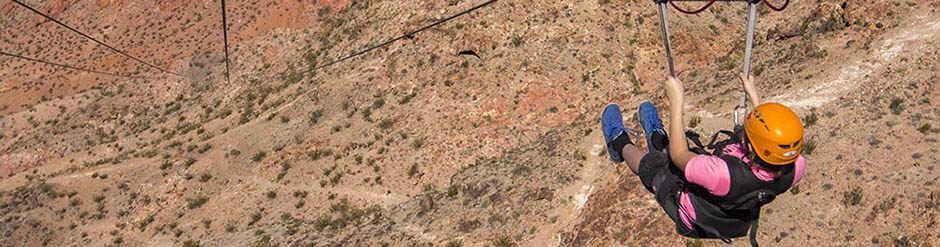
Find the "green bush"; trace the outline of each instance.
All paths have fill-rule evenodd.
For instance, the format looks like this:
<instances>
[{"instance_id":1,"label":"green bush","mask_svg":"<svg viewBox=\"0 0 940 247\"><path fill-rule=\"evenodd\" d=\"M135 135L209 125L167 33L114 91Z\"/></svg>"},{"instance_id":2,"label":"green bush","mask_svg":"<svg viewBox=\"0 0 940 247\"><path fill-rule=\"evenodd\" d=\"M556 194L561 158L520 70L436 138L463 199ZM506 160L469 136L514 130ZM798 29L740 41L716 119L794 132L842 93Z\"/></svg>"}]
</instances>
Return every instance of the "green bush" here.
<instances>
[{"instance_id":1,"label":"green bush","mask_svg":"<svg viewBox=\"0 0 940 247\"><path fill-rule=\"evenodd\" d=\"M183 242L183 247L199 247L200 245L199 241L193 240L187 240Z\"/></svg>"},{"instance_id":2,"label":"green bush","mask_svg":"<svg viewBox=\"0 0 940 247\"><path fill-rule=\"evenodd\" d=\"M810 109L810 114L807 115L802 118L804 126L808 128L809 127L815 124L818 120L818 116L815 108Z\"/></svg>"},{"instance_id":3,"label":"green bush","mask_svg":"<svg viewBox=\"0 0 940 247\"><path fill-rule=\"evenodd\" d=\"M261 211L253 213L250 217L251 217L248 223L249 227L250 226L258 222L262 218Z\"/></svg>"},{"instance_id":4,"label":"green bush","mask_svg":"<svg viewBox=\"0 0 940 247\"><path fill-rule=\"evenodd\" d=\"M924 123L922 126L917 129L921 133L926 135L932 129L932 125L929 123Z\"/></svg>"},{"instance_id":5,"label":"green bush","mask_svg":"<svg viewBox=\"0 0 940 247\"><path fill-rule=\"evenodd\" d=\"M412 146L415 150L419 150L425 143L425 138L418 138L413 141Z\"/></svg>"},{"instance_id":6,"label":"green bush","mask_svg":"<svg viewBox=\"0 0 940 247\"><path fill-rule=\"evenodd\" d=\"M327 157L333 154L332 150L323 148L324 149L318 149L311 151L308 152L308 156L313 160L317 160L321 158L322 157Z\"/></svg>"},{"instance_id":7,"label":"green bush","mask_svg":"<svg viewBox=\"0 0 940 247\"><path fill-rule=\"evenodd\" d=\"M891 102L889 106L893 114L897 115L901 113L902 110L903 112L904 107L903 105L904 99L900 97L894 97L891 101Z\"/></svg>"},{"instance_id":8,"label":"green bush","mask_svg":"<svg viewBox=\"0 0 940 247\"><path fill-rule=\"evenodd\" d=\"M209 199L208 197L200 196L199 196L195 198L186 199L187 203L187 207L190 209L195 209L200 207L206 203Z\"/></svg>"},{"instance_id":9,"label":"green bush","mask_svg":"<svg viewBox=\"0 0 940 247\"><path fill-rule=\"evenodd\" d=\"M844 192L843 204L847 206L860 204L861 201L863 196L863 192L861 188L857 186L851 191Z\"/></svg>"},{"instance_id":10,"label":"green bush","mask_svg":"<svg viewBox=\"0 0 940 247\"><path fill-rule=\"evenodd\" d=\"M277 197L277 195L276 191L270 191L266 193L267 198L269 199L273 199Z\"/></svg>"},{"instance_id":11,"label":"green bush","mask_svg":"<svg viewBox=\"0 0 940 247\"><path fill-rule=\"evenodd\" d=\"M308 121L310 125L314 125L318 123L319 119L323 116L323 111L324 110L321 109L317 110L310 112L308 117Z\"/></svg>"},{"instance_id":12,"label":"green bush","mask_svg":"<svg viewBox=\"0 0 940 247\"><path fill-rule=\"evenodd\" d=\"M462 247L463 245L463 244L462 240L451 240L445 245L448 247Z\"/></svg>"},{"instance_id":13,"label":"green bush","mask_svg":"<svg viewBox=\"0 0 940 247\"><path fill-rule=\"evenodd\" d=\"M384 119L379 123L379 127L382 129L390 129L394 125L396 121L391 119Z\"/></svg>"},{"instance_id":14,"label":"green bush","mask_svg":"<svg viewBox=\"0 0 940 247\"><path fill-rule=\"evenodd\" d=\"M811 155L814 151L816 147L816 141L813 139L805 139L802 148L802 152L807 155Z\"/></svg>"},{"instance_id":15,"label":"green bush","mask_svg":"<svg viewBox=\"0 0 940 247\"><path fill-rule=\"evenodd\" d=\"M160 166L159 168L162 170L164 170L170 168L172 166L172 162L168 161L170 160L165 160Z\"/></svg>"},{"instance_id":16,"label":"green bush","mask_svg":"<svg viewBox=\"0 0 940 247\"><path fill-rule=\"evenodd\" d=\"M207 173L203 173L199 178L198 180L201 182L208 182L213 176L211 174Z\"/></svg>"},{"instance_id":17,"label":"green bush","mask_svg":"<svg viewBox=\"0 0 940 247\"><path fill-rule=\"evenodd\" d=\"M701 117L695 116L693 117L691 117L688 128L695 128L701 121Z\"/></svg>"},{"instance_id":18,"label":"green bush","mask_svg":"<svg viewBox=\"0 0 940 247\"><path fill-rule=\"evenodd\" d=\"M401 104L405 104L409 102L415 97L417 96L417 93L413 92L407 95L406 95L400 99L398 103Z\"/></svg>"},{"instance_id":19,"label":"green bush","mask_svg":"<svg viewBox=\"0 0 940 247\"><path fill-rule=\"evenodd\" d=\"M385 99L383 98L377 98L373 103L372 108L374 109L378 109L382 108L385 104Z\"/></svg>"},{"instance_id":20,"label":"green bush","mask_svg":"<svg viewBox=\"0 0 940 247\"><path fill-rule=\"evenodd\" d=\"M452 197L457 195L458 194L458 190L457 186L453 185L451 185L448 190L447 195L448 197Z\"/></svg>"},{"instance_id":21,"label":"green bush","mask_svg":"<svg viewBox=\"0 0 940 247\"><path fill-rule=\"evenodd\" d=\"M496 247L510 247L515 245L511 238L508 236L499 236L493 240L492 245Z\"/></svg>"},{"instance_id":22,"label":"green bush","mask_svg":"<svg viewBox=\"0 0 940 247\"><path fill-rule=\"evenodd\" d=\"M415 162L409 169L407 173L409 177L413 177L418 171L418 166Z\"/></svg>"},{"instance_id":23,"label":"green bush","mask_svg":"<svg viewBox=\"0 0 940 247\"><path fill-rule=\"evenodd\" d=\"M255 162L259 162L266 156L266 152L262 151L260 151L253 156L252 156L251 160Z\"/></svg>"}]
</instances>

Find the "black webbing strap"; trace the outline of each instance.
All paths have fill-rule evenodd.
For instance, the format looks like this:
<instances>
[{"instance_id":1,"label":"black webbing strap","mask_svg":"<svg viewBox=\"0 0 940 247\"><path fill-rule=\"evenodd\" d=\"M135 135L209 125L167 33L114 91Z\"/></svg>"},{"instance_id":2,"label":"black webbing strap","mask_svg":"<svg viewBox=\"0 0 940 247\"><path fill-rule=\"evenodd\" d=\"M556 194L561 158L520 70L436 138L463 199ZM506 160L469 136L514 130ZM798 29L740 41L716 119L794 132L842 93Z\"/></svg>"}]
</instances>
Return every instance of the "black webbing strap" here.
<instances>
[{"instance_id":1,"label":"black webbing strap","mask_svg":"<svg viewBox=\"0 0 940 247\"><path fill-rule=\"evenodd\" d=\"M703 145L700 139L701 137L699 134L691 130L687 130L686 133L687 139L691 140L695 146L704 150L708 149L713 150L716 148L717 139L720 134L724 134L728 136L727 140L731 140L736 142L734 132L726 130L720 130L713 135L711 139L707 145Z\"/></svg>"},{"instance_id":2,"label":"black webbing strap","mask_svg":"<svg viewBox=\"0 0 940 247\"><path fill-rule=\"evenodd\" d=\"M749 239L752 247L758 247L759 245L756 239L757 232L759 219L760 211L759 207L755 212L754 214L754 218L752 220L750 224Z\"/></svg>"}]
</instances>

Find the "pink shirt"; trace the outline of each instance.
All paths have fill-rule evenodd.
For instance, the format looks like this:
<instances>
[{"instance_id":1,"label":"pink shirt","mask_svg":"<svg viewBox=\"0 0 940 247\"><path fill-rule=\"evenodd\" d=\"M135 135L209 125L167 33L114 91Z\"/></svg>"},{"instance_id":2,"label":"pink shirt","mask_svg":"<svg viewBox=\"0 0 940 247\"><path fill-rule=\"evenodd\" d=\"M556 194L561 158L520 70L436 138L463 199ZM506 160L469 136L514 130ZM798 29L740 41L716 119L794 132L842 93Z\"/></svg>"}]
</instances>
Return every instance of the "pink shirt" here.
<instances>
[{"instance_id":1,"label":"pink shirt","mask_svg":"<svg viewBox=\"0 0 940 247\"><path fill-rule=\"evenodd\" d=\"M688 182L697 184L705 188L712 194L719 196L727 195L730 189L730 172L726 163L722 159L717 156L711 155L697 155L690 160L687 164L684 172ZM696 216L686 188L681 194L679 214L682 221L685 225L691 229L694 223ZM723 150L723 154L739 158L746 163L749 163L743 144L733 144L726 146ZM805 162L803 157L799 156L795 162L795 171L793 185L797 184L801 179L804 174ZM764 181L770 181L774 178L772 173L766 170L760 169L755 165L750 168L756 177Z\"/></svg>"}]
</instances>

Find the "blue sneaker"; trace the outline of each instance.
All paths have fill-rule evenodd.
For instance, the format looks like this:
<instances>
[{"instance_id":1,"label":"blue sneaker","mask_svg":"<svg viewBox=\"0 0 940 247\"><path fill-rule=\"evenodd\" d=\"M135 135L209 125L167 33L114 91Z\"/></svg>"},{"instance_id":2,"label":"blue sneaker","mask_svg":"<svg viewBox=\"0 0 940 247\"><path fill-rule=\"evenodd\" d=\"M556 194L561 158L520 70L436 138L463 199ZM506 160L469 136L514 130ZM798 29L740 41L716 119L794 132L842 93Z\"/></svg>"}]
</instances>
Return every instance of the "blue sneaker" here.
<instances>
[{"instance_id":1,"label":"blue sneaker","mask_svg":"<svg viewBox=\"0 0 940 247\"><path fill-rule=\"evenodd\" d=\"M622 114L618 104L608 104L603 112L601 119L602 131L604 135L608 153L611 160L618 163L623 161L621 154L621 150L617 150L612 145L614 140L619 136L623 134L628 134L632 133L635 137L637 135L635 130L624 127L622 120Z\"/></svg>"},{"instance_id":2,"label":"blue sneaker","mask_svg":"<svg viewBox=\"0 0 940 247\"><path fill-rule=\"evenodd\" d=\"M647 148L648 152L657 151L662 151L666 148L665 144L659 143L655 146L652 138L655 133L661 134L664 139L667 135L662 123L657 109L653 104L648 101L643 101L638 107L637 117L645 132Z\"/></svg>"}]
</instances>

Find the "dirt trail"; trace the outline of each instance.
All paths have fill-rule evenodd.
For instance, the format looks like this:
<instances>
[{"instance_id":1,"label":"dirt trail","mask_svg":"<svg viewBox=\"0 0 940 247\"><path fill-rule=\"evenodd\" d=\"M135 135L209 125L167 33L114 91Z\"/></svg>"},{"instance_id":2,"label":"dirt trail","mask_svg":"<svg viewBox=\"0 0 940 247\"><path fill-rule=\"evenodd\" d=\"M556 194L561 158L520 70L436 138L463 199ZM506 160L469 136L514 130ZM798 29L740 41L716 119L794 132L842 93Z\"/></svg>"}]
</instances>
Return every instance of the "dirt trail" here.
<instances>
[{"instance_id":1,"label":"dirt trail","mask_svg":"<svg viewBox=\"0 0 940 247\"><path fill-rule=\"evenodd\" d=\"M581 163L583 166L580 172L578 180L565 187L560 189L559 197L572 199L572 203L556 208L548 214L557 216L556 221L545 227L539 229L535 236L533 241L527 242L526 246L560 246L564 238L561 233L570 229L582 221L584 207L588 200L598 189L610 186L617 178L618 170L614 163L609 161L606 151L606 147L598 142L604 138L600 131L594 131L589 135L584 137L577 147L582 154L587 154L587 159Z\"/></svg>"},{"instance_id":2,"label":"dirt trail","mask_svg":"<svg viewBox=\"0 0 940 247\"><path fill-rule=\"evenodd\" d=\"M926 48L925 41L931 41L940 35L940 15L931 15L929 10L924 9L914 14L912 20L904 23L899 27L881 36L880 40L874 45L878 49L865 53L857 54L846 60L843 64L832 66L833 70L828 70L828 75L815 80L808 81L806 87L793 90L789 90L789 92L769 97L769 101L776 101L792 107L807 109L821 106L854 91L860 84L869 79L873 72L879 71L894 64L901 53L919 53L921 49Z\"/></svg>"}]
</instances>

